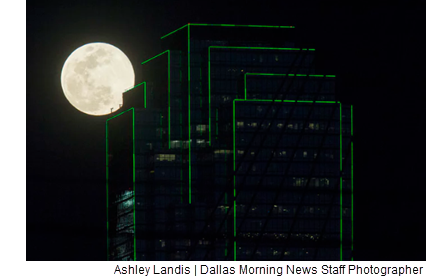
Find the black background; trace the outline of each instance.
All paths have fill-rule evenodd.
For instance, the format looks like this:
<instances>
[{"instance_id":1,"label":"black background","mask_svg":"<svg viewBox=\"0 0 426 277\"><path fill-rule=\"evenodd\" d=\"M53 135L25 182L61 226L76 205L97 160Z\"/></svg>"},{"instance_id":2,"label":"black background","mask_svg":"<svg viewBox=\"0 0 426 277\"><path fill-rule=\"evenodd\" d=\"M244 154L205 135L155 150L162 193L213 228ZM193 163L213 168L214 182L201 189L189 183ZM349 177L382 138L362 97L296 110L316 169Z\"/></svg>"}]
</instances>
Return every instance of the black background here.
<instances>
[{"instance_id":1,"label":"black background","mask_svg":"<svg viewBox=\"0 0 426 277\"><path fill-rule=\"evenodd\" d=\"M426 110L423 99L426 92L425 25L426 1L389 1L385 4L368 1L165 1L39 1L27 4L27 102L26 135L27 169L26 198L27 260L106 260L105 133L106 116L96 117L83 114L70 105L63 94L60 82L61 69L69 54L83 44L99 41L117 46L130 58L138 76L140 62L157 54L161 36L188 23L206 23L292 25L316 48L322 69L318 74L337 74L337 97L342 103L354 105L354 200L354 246L355 260L426 260L426 170Z\"/></svg>"}]
</instances>

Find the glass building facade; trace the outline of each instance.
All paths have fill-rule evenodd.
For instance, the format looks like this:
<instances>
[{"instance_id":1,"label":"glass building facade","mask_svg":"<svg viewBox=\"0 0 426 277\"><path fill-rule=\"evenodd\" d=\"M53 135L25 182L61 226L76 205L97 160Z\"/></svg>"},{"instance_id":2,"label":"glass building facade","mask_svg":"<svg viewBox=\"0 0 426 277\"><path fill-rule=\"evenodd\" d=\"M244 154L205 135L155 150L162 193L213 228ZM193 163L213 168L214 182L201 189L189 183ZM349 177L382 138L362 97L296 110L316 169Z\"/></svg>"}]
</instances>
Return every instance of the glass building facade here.
<instances>
[{"instance_id":1,"label":"glass building facade","mask_svg":"<svg viewBox=\"0 0 426 277\"><path fill-rule=\"evenodd\" d=\"M353 251L353 225L352 106L343 104L335 100L334 75L320 75L315 73L315 49L294 44L294 26L277 26L188 24L160 38L164 48L162 52L142 63L142 82L123 94L124 108L106 121L106 141L108 260L351 260Z\"/></svg>"}]
</instances>

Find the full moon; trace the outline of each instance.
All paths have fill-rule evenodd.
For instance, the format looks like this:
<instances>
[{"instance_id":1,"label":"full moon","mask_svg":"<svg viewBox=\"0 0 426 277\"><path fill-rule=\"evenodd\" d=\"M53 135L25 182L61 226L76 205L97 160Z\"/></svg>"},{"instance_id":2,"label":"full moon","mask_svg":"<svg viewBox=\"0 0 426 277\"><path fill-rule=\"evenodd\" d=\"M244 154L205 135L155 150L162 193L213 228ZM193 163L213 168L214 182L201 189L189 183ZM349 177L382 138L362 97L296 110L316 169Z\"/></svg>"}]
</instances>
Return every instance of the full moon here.
<instances>
[{"instance_id":1,"label":"full moon","mask_svg":"<svg viewBox=\"0 0 426 277\"><path fill-rule=\"evenodd\" d=\"M78 48L72 52L65 62L61 74L61 84L66 98L75 108L84 113L97 116L109 114L119 109L122 104L122 93L128 89L132 88L135 83L135 74L131 63L127 56L119 49L112 45L105 43L89 43Z\"/></svg>"}]
</instances>

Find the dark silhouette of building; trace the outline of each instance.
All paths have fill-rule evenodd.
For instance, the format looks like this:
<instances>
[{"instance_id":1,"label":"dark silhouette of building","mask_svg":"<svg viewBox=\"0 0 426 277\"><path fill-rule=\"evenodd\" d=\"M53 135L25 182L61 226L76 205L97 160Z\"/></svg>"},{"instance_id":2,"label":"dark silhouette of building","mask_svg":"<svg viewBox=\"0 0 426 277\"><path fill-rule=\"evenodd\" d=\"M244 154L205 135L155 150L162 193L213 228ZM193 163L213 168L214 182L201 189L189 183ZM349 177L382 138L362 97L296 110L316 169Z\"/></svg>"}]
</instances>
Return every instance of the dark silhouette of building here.
<instances>
[{"instance_id":1,"label":"dark silhouette of building","mask_svg":"<svg viewBox=\"0 0 426 277\"><path fill-rule=\"evenodd\" d=\"M294 26L269 26L213 24L188 24L161 38L164 48L158 55L142 63L142 83L123 94L124 111L113 116L106 122L108 241L108 259L113 260L351 260L353 251L352 128L352 107L336 101L334 91L335 75L317 75L314 68L315 49L295 44Z\"/></svg>"}]
</instances>

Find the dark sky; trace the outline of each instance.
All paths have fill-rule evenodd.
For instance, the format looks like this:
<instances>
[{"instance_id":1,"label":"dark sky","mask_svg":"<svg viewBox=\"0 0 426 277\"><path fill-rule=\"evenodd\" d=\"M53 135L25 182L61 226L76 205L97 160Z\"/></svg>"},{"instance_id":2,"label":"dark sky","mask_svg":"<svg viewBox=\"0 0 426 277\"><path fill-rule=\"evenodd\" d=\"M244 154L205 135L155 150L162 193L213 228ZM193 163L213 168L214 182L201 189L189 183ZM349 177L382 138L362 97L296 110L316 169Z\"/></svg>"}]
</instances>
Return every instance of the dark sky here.
<instances>
[{"instance_id":1,"label":"dark sky","mask_svg":"<svg viewBox=\"0 0 426 277\"><path fill-rule=\"evenodd\" d=\"M354 237L355 259L360 260L426 260L426 169L426 108L423 100L426 93L426 77L425 1L390 1L386 4L372 4L367 1L161 1L39 1L27 4L27 39L26 198L27 260L106 260L105 135L105 117L89 116L78 111L64 97L60 83L60 75L63 64L71 52L83 44L99 41L110 43L121 49L133 63L137 76L140 62L157 54L161 36L188 23L207 23L293 25L317 50L324 73L337 75L337 97L342 103L354 105L354 170L355 226Z\"/></svg>"}]
</instances>

